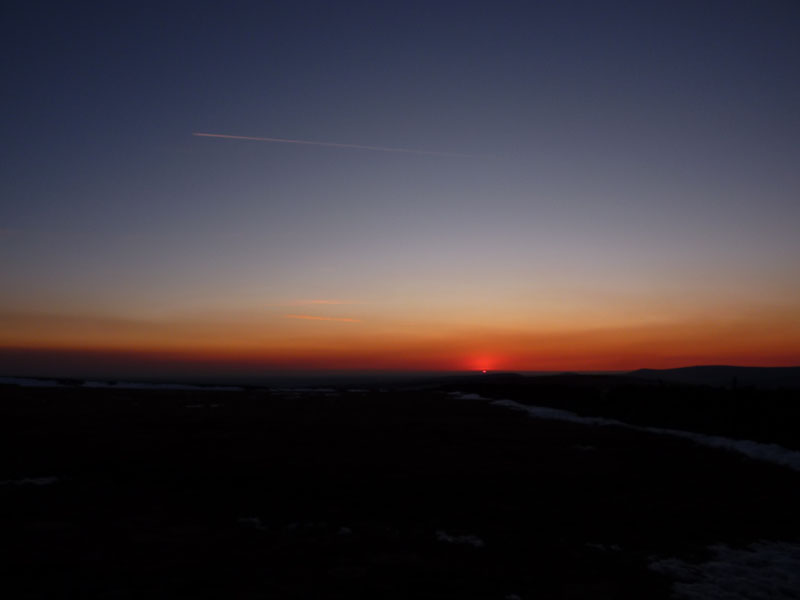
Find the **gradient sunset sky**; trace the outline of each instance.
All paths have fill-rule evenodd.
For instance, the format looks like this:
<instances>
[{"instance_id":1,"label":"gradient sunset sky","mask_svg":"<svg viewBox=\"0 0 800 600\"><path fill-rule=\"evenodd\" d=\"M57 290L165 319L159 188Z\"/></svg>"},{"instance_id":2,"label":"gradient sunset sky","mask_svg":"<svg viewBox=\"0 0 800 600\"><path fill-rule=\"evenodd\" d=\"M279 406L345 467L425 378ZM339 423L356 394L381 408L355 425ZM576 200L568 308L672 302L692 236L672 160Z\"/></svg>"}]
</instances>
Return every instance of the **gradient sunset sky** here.
<instances>
[{"instance_id":1,"label":"gradient sunset sky","mask_svg":"<svg viewBox=\"0 0 800 600\"><path fill-rule=\"evenodd\" d=\"M2 147L0 187L0 374L256 373L322 369L463 370L616 370L696 364L800 365L800 3L775 1L607 2L426 2L6 2L2 10ZM196 133L319 142L315 144L202 136Z\"/></svg>"}]
</instances>

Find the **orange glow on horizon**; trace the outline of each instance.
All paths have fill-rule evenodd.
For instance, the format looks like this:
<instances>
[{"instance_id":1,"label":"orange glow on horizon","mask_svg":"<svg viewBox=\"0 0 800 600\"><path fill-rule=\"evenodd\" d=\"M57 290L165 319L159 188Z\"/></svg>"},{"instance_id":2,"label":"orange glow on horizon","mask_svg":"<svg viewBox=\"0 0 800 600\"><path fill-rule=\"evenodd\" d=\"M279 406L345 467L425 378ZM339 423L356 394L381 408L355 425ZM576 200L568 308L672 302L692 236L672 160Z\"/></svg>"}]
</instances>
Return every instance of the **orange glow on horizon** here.
<instances>
[{"instance_id":1,"label":"orange glow on horizon","mask_svg":"<svg viewBox=\"0 0 800 600\"><path fill-rule=\"evenodd\" d=\"M38 357L61 357L63 364L111 364L149 369L179 365L185 370L253 373L268 370L497 371L622 371L640 368L668 368L699 364L730 364L760 366L787 366L800 364L800 325L791 314L765 311L743 320L699 319L629 326L555 328L550 322L547 328L528 324L517 329L497 326L461 327L445 323L393 321L370 313L367 321L351 317L296 314L245 315L240 318L198 318L178 320L137 320L120 318L9 313L0 317L0 371L8 374L28 364L34 370Z\"/></svg>"},{"instance_id":2,"label":"orange glow on horizon","mask_svg":"<svg viewBox=\"0 0 800 600\"><path fill-rule=\"evenodd\" d=\"M465 366L465 370L474 371L480 371L484 373L488 371L504 370L506 361L496 355L481 354L468 360Z\"/></svg>"},{"instance_id":3,"label":"orange glow on horizon","mask_svg":"<svg viewBox=\"0 0 800 600\"><path fill-rule=\"evenodd\" d=\"M427 371L511 372L518 371L626 371L641 368L672 368L700 364L727 364L747 366L792 366L800 364L798 352L766 352L760 355L743 352L697 351L690 353L679 349L637 350L604 354L587 349L578 352L538 353L521 351L505 360L496 362L445 352L441 349L418 346L406 346L399 348L312 348L281 351L277 349L263 350L229 347L187 349L103 347L41 347L0 347L0 362L7 373L18 370L11 367L40 364L43 356L56 364L71 365L105 365L133 370L161 369L167 371L174 367L186 372L257 374L264 371Z\"/></svg>"}]
</instances>

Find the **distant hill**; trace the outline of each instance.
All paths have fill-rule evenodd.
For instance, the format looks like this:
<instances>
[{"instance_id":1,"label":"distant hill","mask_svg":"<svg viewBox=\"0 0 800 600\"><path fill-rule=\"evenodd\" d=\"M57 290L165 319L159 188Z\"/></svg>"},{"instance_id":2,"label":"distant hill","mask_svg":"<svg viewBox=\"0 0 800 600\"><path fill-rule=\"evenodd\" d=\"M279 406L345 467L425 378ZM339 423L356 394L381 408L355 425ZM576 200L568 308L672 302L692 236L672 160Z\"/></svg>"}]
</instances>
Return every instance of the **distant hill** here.
<instances>
[{"instance_id":1,"label":"distant hill","mask_svg":"<svg viewBox=\"0 0 800 600\"><path fill-rule=\"evenodd\" d=\"M646 380L723 387L753 387L773 389L782 388L800 389L800 367L749 367L715 365L711 366L695 366L671 369L641 369L628 373L628 376Z\"/></svg>"}]
</instances>

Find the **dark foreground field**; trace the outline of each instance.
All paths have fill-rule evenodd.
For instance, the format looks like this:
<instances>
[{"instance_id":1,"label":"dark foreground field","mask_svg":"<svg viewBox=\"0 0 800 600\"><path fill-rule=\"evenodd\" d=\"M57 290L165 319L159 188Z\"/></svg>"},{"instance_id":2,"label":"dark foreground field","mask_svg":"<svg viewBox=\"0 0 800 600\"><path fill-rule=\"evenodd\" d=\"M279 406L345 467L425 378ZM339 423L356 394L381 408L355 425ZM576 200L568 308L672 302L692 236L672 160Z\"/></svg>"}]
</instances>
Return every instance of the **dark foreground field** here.
<instances>
[{"instance_id":1,"label":"dark foreground field","mask_svg":"<svg viewBox=\"0 0 800 600\"><path fill-rule=\"evenodd\" d=\"M724 548L729 558L739 552L768 564L754 549L766 548L786 564L800 541L800 472L678 439L617 428L534 419L484 401L456 399L446 389L299 393L43 389L0 387L2 596L9 598L589 598L668 598L673 592L713 598L713 582L700 572ZM799 594L791 574L767 564L747 572L731 598L747 597L749 586L761 586L764 597L791 598ZM695 568L694 581L680 579Z\"/></svg>"}]
</instances>

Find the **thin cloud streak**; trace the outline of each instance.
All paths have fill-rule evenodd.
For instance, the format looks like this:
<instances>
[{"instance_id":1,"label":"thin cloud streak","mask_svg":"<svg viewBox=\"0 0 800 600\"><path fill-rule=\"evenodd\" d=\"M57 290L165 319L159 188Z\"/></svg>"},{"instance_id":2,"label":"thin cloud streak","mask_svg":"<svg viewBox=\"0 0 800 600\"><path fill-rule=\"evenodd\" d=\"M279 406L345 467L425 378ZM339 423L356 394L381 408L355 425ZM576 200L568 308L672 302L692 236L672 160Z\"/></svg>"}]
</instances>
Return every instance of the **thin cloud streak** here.
<instances>
[{"instance_id":1,"label":"thin cloud streak","mask_svg":"<svg viewBox=\"0 0 800 600\"><path fill-rule=\"evenodd\" d=\"M362 302L344 300L328 299L301 299L299 300L295 300L284 302L266 304L266 306L280 307L307 306L348 306L352 305L363 304Z\"/></svg>"},{"instance_id":2,"label":"thin cloud streak","mask_svg":"<svg viewBox=\"0 0 800 600\"><path fill-rule=\"evenodd\" d=\"M326 321L331 321L353 323L358 323L363 322L359 319L348 318L326 317L322 316L304 315L288 314L283 317L289 319L305 320Z\"/></svg>"},{"instance_id":3,"label":"thin cloud streak","mask_svg":"<svg viewBox=\"0 0 800 600\"><path fill-rule=\"evenodd\" d=\"M339 148L369 150L373 151L406 153L413 154L443 156L471 158L480 156L482 155L441 151L431 151L401 148L338 143L265 137L241 136L234 135L193 132L192 136L201 137L253 141L281 143L322 146Z\"/></svg>"},{"instance_id":4,"label":"thin cloud streak","mask_svg":"<svg viewBox=\"0 0 800 600\"><path fill-rule=\"evenodd\" d=\"M309 300L297 300L290 303L289 305L297 306L310 305L349 305L360 304L357 302L343 300L331 299L311 299Z\"/></svg>"}]
</instances>

